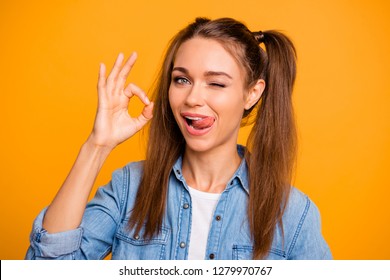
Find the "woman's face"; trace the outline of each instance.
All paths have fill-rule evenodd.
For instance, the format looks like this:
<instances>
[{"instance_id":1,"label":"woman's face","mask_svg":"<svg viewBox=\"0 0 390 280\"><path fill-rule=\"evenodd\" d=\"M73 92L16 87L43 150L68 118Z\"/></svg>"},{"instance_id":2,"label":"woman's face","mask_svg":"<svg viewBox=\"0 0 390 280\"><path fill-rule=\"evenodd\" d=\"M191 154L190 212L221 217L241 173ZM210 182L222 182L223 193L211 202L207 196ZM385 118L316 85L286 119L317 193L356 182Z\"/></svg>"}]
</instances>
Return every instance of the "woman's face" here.
<instances>
[{"instance_id":1,"label":"woman's face","mask_svg":"<svg viewBox=\"0 0 390 280\"><path fill-rule=\"evenodd\" d=\"M244 109L249 109L252 101L244 84L245 76L244 69L238 65L237 61L215 40L196 37L187 41L180 46L175 57L172 73L172 78L169 91L169 102L178 125L186 141L187 148L200 152L204 152L218 147L223 149L236 146L237 138Z\"/></svg>"}]
</instances>

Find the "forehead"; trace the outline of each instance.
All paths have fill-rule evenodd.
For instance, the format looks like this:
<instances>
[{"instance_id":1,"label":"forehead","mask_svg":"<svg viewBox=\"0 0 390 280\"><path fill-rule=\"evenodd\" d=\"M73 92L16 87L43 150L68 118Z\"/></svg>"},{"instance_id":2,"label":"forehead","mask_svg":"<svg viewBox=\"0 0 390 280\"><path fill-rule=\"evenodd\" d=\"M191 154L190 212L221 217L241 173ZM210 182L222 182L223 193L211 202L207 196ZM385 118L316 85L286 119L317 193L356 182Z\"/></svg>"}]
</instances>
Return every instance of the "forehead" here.
<instances>
[{"instance_id":1,"label":"forehead","mask_svg":"<svg viewBox=\"0 0 390 280\"><path fill-rule=\"evenodd\" d=\"M239 65L237 59L223 47L221 43L213 39L207 39L199 37L195 37L186 41L179 47L174 60L174 67L185 67L191 72L222 71L230 74L234 78L242 78L243 72L243 67Z\"/></svg>"}]
</instances>

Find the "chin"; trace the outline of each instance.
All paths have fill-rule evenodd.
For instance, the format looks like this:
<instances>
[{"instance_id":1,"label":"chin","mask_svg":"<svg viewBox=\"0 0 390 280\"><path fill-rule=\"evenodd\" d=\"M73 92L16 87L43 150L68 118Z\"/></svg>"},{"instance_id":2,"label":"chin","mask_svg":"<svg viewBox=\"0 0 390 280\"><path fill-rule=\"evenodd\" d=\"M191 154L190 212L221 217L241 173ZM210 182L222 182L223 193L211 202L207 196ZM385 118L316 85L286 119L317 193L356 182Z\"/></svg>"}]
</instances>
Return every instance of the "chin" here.
<instances>
[{"instance_id":1,"label":"chin","mask_svg":"<svg viewBox=\"0 0 390 280\"><path fill-rule=\"evenodd\" d=\"M188 149L192 151L193 152L202 153L207 152L213 149L214 147L214 145L208 141L204 139L185 139L186 141L186 150Z\"/></svg>"}]
</instances>

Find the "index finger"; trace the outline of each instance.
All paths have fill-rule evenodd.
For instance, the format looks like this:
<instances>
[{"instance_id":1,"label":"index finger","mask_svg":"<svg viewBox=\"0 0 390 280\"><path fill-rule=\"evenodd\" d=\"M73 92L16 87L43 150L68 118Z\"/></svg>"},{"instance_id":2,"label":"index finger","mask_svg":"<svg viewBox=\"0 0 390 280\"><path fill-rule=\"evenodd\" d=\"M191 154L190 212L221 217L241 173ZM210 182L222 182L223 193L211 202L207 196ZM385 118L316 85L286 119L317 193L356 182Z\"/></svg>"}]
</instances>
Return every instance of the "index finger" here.
<instances>
[{"instance_id":1,"label":"index finger","mask_svg":"<svg viewBox=\"0 0 390 280\"><path fill-rule=\"evenodd\" d=\"M125 90L122 92L129 98L130 98L134 95L138 96L145 105L149 105L151 103L144 91L134 84L129 84Z\"/></svg>"}]
</instances>

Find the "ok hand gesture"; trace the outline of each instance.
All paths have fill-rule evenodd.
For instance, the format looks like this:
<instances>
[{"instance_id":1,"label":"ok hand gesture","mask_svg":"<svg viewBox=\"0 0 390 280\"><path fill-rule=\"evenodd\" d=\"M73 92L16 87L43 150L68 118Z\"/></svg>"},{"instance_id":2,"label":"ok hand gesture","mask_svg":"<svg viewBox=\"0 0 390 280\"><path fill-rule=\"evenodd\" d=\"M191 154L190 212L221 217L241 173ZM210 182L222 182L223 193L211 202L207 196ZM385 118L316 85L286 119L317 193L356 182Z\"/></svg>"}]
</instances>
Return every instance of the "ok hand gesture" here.
<instances>
[{"instance_id":1,"label":"ok hand gesture","mask_svg":"<svg viewBox=\"0 0 390 280\"><path fill-rule=\"evenodd\" d=\"M144 126L152 117L153 104L139 87L130 83L125 89L125 84L131 70L137 58L137 54L133 53L128 59L122 67L124 56L121 52L118 56L111 72L106 79L106 68L104 64L100 64L98 83L98 108L93 129L89 140L96 145L107 148L112 149L132 136ZM141 114L137 117L130 116L128 112L128 107L130 100L135 94L145 105Z\"/></svg>"}]
</instances>

